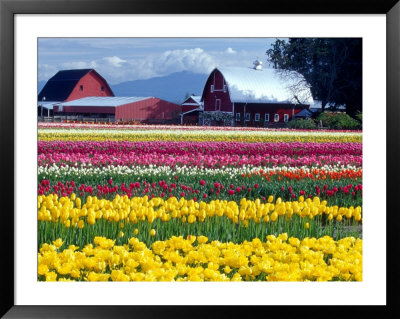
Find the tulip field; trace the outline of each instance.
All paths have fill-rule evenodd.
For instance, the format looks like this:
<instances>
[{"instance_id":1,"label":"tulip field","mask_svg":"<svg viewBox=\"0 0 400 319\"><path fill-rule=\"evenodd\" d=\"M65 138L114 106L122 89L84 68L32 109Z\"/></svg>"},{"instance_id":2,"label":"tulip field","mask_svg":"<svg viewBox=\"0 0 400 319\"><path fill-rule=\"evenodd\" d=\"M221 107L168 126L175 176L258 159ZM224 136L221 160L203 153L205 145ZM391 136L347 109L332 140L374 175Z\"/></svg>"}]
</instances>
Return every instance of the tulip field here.
<instances>
[{"instance_id":1,"label":"tulip field","mask_svg":"<svg viewBox=\"0 0 400 319\"><path fill-rule=\"evenodd\" d=\"M338 131L219 127L205 127L56 123L38 123L38 245L38 281L362 281L362 131Z\"/></svg>"}]
</instances>

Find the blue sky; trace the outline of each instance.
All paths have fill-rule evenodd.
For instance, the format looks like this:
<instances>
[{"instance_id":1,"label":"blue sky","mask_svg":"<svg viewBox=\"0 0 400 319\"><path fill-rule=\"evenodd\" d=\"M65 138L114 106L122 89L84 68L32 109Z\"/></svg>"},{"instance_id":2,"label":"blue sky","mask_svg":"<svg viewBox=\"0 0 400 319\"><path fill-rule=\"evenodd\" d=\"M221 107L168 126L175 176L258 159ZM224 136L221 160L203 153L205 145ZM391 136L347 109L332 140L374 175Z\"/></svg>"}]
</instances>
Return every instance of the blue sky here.
<instances>
[{"instance_id":1,"label":"blue sky","mask_svg":"<svg viewBox=\"0 0 400 319\"><path fill-rule=\"evenodd\" d=\"M252 67L252 63L258 57L267 68L265 52L276 39L272 38L38 38L38 80L43 82L47 80L60 70L82 68L94 68L111 84L166 75L184 70L199 73L207 74L216 66L237 66Z\"/></svg>"}]
</instances>

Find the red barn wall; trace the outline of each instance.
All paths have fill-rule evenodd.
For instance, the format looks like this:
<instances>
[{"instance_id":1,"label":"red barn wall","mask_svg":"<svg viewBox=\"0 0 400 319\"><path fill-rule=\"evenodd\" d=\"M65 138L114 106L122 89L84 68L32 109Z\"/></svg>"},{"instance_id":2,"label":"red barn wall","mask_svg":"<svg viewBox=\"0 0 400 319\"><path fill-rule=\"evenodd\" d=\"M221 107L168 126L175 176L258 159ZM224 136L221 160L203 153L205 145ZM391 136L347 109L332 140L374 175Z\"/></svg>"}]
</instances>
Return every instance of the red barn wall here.
<instances>
[{"instance_id":1,"label":"red barn wall","mask_svg":"<svg viewBox=\"0 0 400 319\"><path fill-rule=\"evenodd\" d=\"M113 92L110 89L106 81L100 76L93 72L89 72L89 73L82 77L72 91L68 97L65 101L69 101L91 96L114 96ZM84 90L80 90L80 86L82 86ZM104 91L101 90L102 85L104 87Z\"/></svg>"},{"instance_id":2,"label":"red barn wall","mask_svg":"<svg viewBox=\"0 0 400 319\"><path fill-rule=\"evenodd\" d=\"M232 103L230 99L228 88L226 86L226 92L224 92L224 86L226 83L222 74L217 70L211 73L205 85L203 96L204 102L204 111L219 111L216 107L216 101L217 99L221 100L221 106L220 111L228 112L232 112ZM214 92L211 92L211 85L214 85Z\"/></svg>"},{"instance_id":3,"label":"red barn wall","mask_svg":"<svg viewBox=\"0 0 400 319\"><path fill-rule=\"evenodd\" d=\"M305 108L309 109L309 106L303 106L291 104L246 104L246 113L251 113L250 121L246 121L246 124L258 126L259 125L263 125L266 113L270 114L269 115L269 124L278 123L274 121L274 115L279 114L279 123L284 123L284 113L289 115L288 121L292 120L293 113L296 114ZM244 123L245 116L244 115L244 103L235 103L234 108L234 121L237 126ZM256 112L260 114L260 121L255 121L255 116ZM240 121L236 121L236 113L240 113Z\"/></svg>"},{"instance_id":4,"label":"red barn wall","mask_svg":"<svg viewBox=\"0 0 400 319\"><path fill-rule=\"evenodd\" d=\"M135 120L139 120L139 121L151 119L158 120L170 120L174 118L178 118L181 111L181 106L158 98L151 98L144 100L123 105L116 107L115 117L116 119Z\"/></svg>"},{"instance_id":5,"label":"red barn wall","mask_svg":"<svg viewBox=\"0 0 400 319\"><path fill-rule=\"evenodd\" d=\"M115 107L109 107L83 106L63 106L62 111L64 113L83 113L102 114L115 114ZM58 106L54 106L54 112L58 112L59 111L59 107Z\"/></svg>"},{"instance_id":6,"label":"red barn wall","mask_svg":"<svg viewBox=\"0 0 400 319\"><path fill-rule=\"evenodd\" d=\"M182 112L184 113L192 110L197 109L201 106L197 105L197 106L194 105L182 105Z\"/></svg>"}]
</instances>

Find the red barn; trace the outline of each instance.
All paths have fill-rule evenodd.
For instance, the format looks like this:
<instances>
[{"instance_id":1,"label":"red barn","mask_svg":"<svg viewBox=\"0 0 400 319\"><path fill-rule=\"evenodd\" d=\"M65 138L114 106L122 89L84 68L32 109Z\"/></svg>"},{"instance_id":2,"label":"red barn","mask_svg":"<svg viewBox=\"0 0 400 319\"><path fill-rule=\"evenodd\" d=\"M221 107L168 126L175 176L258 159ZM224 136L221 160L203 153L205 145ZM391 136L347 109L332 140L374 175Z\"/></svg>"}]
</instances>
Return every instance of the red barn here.
<instances>
[{"instance_id":1,"label":"red barn","mask_svg":"<svg viewBox=\"0 0 400 319\"><path fill-rule=\"evenodd\" d=\"M203 110L203 105L201 101L201 96L194 96L194 95L189 97L182 103L181 124L199 124L199 113L202 113L204 109Z\"/></svg>"},{"instance_id":2,"label":"red barn","mask_svg":"<svg viewBox=\"0 0 400 319\"><path fill-rule=\"evenodd\" d=\"M216 68L212 71L205 84L201 100L204 106L203 121L205 125L223 125L270 126L281 126L292 119L299 112L304 109L308 109L313 102L310 90L305 84L304 78L297 74L293 74L293 81L284 81L277 75L273 69L262 69L260 61L255 61L255 68L236 67Z\"/></svg>"},{"instance_id":3,"label":"red barn","mask_svg":"<svg viewBox=\"0 0 400 319\"><path fill-rule=\"evenodd\" d=\"M75 69L73 70L62 70L56 73L53 77L49 79L45 86L43 87L38 96L38 106L42 108L39 112L42 113L44 107L48 113L53 109L55 102L61 102L68 101L90 96L115 96L107 82L102 76L93 69ZM43 114L39 114L39 115L43 116Z\"/></svg>"},{"instance_id":4,"label":"red barn","mask_svg":"<svg viewBox=\"0 0 400 319\"><path fill-rule=\"evenodd\" d=\"M54 105L54 114L62 116L70 116L98 118L107 118L119 120L138 121L145 123L167 123L178 122L181 106L155 97L86 97L80 99L59 103Z\"/></svg>"},{"instance_id":5,"label":"red barn","mask_svg":"<svg viewBox=\"0 0 400 319\"><path fill-rule=\"evenodd\" d=\"M68 101L90 96L115 96L105 79L93 69L76 69L74 70L63 70L58 72L51 78L48 81L39 94L38 101Z\"/></svg>"}]
</instances>

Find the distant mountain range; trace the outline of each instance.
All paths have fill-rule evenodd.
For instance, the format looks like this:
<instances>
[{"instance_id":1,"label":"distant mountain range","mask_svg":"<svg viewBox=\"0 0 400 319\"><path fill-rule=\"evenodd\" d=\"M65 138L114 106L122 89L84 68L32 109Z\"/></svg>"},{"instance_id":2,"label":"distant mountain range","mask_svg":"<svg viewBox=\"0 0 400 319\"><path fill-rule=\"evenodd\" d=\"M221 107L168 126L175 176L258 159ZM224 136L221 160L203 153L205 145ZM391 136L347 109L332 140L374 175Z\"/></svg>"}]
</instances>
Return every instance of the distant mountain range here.
<instances>
[{"instance_id":1,"label":"distant mountain range","mask_svg":"<svg viewBox=\"0 0 400 319\"><path fill-rule=\"evenodd\" d=\"M116 96L151 96L160 98L178 104L182 103L188 93L190 95L201 95L208 76L207 74L199 74L186 71L178 72L162 77L156 77L144 80L137 80L124 82L110 86ZM46 83L46 81L38 81L38 94Z\"/></svg>"}]
</instances>

